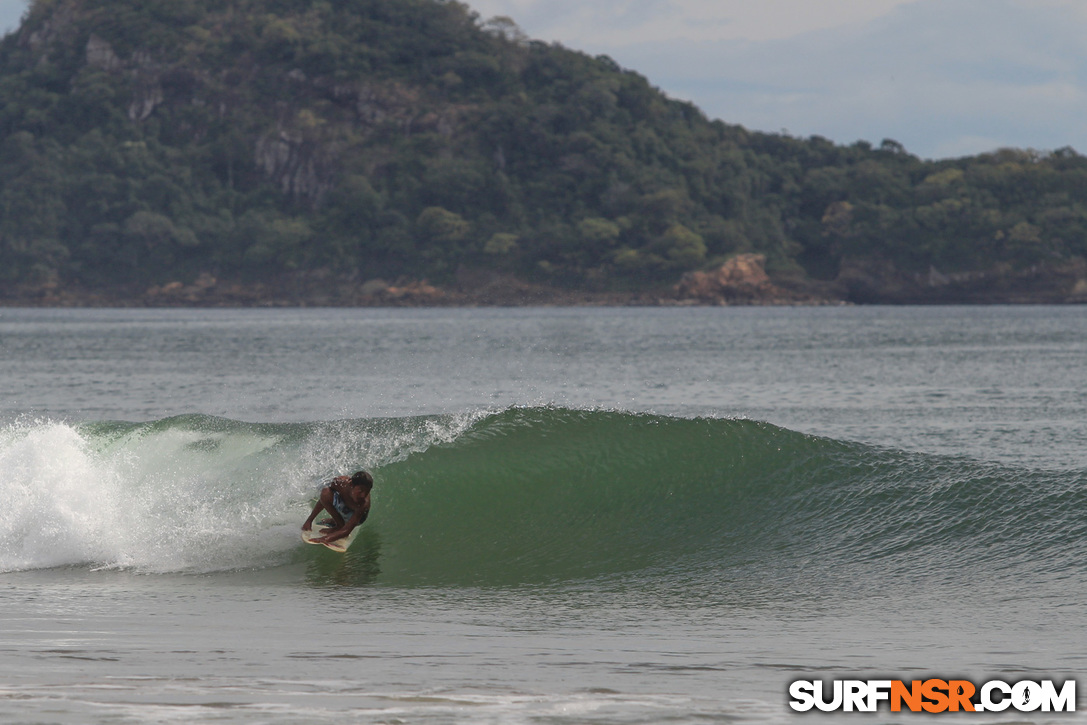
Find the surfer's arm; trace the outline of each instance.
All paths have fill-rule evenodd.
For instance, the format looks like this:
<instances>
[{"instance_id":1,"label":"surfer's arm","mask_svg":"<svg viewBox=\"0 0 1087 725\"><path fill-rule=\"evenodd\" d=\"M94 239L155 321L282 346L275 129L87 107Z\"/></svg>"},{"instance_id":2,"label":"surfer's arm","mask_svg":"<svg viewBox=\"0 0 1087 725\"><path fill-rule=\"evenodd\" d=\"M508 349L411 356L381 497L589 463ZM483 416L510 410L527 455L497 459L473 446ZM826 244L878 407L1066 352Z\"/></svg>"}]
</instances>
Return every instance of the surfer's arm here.
<instances>
[{"instance_id":1,"label":"surfer's arm","mask_svg":"<svg viewBox=\"0 0 1087 725\"><path fill-rule=\"evenodd\" d=\"M327 534L316 541L319 543L329 543L349 536L354 529L364 521L367 513L357 509L353 514L344 524L341 528L331 531Z\"/></svg>"},{"instance_id":2,"label":"surfer's arm","mask_svg":"<svg viewBox=\"0 0 1087 725\"><path fill-rule=\"evenodd\" d=\"M315 519L324 508L323 502L318 501L312 512L305 522L302 527L302 531L310 531L312 527L312 524Z\"/></svg>"}]
</instances>

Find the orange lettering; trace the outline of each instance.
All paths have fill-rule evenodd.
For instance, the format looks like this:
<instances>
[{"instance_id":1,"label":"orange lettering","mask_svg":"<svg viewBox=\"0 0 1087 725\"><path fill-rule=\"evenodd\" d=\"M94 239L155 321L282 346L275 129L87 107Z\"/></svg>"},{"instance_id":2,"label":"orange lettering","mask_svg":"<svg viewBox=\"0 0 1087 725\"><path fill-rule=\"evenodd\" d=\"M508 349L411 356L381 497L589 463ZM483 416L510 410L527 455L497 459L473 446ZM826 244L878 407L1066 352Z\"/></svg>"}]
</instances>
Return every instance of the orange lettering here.
<instances>
[{"instance_id":1,"label":"orange lettering","mask_svg":"<svg viewBox=\"0 0 1087 725\"><path fill-rule=\"evenodd\" d=\"M923 708L926 712L935 713L940 713L946 711L949 705L948 697L945 693L949 690L947 681L936 679L932 679L924 682L921 689L922 696L930 701L923 703Z\"/></svg>"},{"instance_id":2,"label":"orange lettering","mask_svg":"<svg viewBox=\"0 0 1087 725\"><path fill-rule=\"evenodd\" d=\"M974 694L976 689L971 682L963 680L950 680L948 686L950 711L954 712L958 712L961 705L963 711L974 712L975 709L970 699Z\"/></svg>"},{"instance_id":3,"label":"orange lettering","mask_svg":"<svg viewBox=\"0 0 1087 725\"><path fill-rule=\"evenodd\" d=\"M911 688L907 689L903 681L892 681L890 695L890 708L892 712L900 712L903 700L911 712L919 712L922 710L921 687L921 681L914 680L911 684Z\"/></svg>"}]
</instances>

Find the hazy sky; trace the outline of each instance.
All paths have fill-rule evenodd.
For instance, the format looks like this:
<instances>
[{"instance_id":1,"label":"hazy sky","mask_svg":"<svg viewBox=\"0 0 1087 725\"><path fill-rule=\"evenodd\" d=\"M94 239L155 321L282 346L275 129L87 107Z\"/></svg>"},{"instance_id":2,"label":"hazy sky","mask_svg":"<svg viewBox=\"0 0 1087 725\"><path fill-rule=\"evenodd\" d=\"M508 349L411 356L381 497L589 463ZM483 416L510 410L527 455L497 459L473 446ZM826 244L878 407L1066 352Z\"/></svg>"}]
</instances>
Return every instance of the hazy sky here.
<instances>
[{"instance_id":1,"label":"hazy sky","mask_svg":"<svg viewBox=\"0 0 1087 725\"><path fill-rule=\"evenodd\" d=\"M693 101L710 116L752 128L804 136L819 134L841 143L892 138L924 157L958 156L1006 146L1054 149L1068 144L1087 154L1087 0L589 0L468 0L481 16L508 15L531 36L595 54L606 53L625 67L638 71L671 96ZM14 28L25 6L25 0L0 0L0 27Z\"/></svg>"},{"instance_id":2,"label":"hazy sky","mask_svg":"<svg viewBox=\"0 0 1087 725\"><path fill-rule=\"evenodd\" d=\"M21 16L28 4L25 0L0 0L0 30L9 31L17 26Z\"/></svg>"}]
</instances>

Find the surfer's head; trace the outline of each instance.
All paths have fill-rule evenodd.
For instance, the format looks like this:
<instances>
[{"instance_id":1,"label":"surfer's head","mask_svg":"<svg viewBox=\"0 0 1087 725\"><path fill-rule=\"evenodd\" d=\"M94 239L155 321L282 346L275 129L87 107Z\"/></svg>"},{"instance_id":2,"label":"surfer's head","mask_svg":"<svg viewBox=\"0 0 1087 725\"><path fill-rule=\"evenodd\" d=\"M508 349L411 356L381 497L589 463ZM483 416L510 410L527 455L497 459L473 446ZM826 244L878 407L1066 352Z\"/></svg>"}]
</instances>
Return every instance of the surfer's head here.
<instances>
[{"instance_id":1,"label":"surfer's head","mask_svg":"<svg viewBox=\"0 0 1087 725\"><path fill-rule=\"evenodd\" d=\"M374 481L372 475L365 471L358 471L352 475L350 480L353 485L361 486L368 490L372 489Z\"/></svg>"}]
</instances>

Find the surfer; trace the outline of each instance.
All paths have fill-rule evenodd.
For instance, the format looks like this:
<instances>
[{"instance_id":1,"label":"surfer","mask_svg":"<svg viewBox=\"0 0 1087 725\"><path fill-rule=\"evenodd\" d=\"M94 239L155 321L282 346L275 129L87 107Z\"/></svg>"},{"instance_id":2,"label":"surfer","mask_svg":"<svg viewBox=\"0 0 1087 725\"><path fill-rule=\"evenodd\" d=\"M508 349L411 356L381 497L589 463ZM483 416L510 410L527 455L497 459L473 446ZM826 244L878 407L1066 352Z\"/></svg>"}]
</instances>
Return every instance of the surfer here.
<instances>
[{"instance_id":1,"label":"surfer","mask_svg":"<svg viewBox=\"0 0 1087 725\"><path fill-rule=\"evenodd\" d=\"M355 528L366 520L370 507L370 495L373 485L373 477L368 472L359 471L350 476L338 476L322 488L318 501L311 514L302 527L302 531L310 531L315 519L323 509L331 516L331 520L320 524L332 526L322 530L323 537L311 540L314 543L327 543L348 537Z\"/></svg>"}]
</instances>

